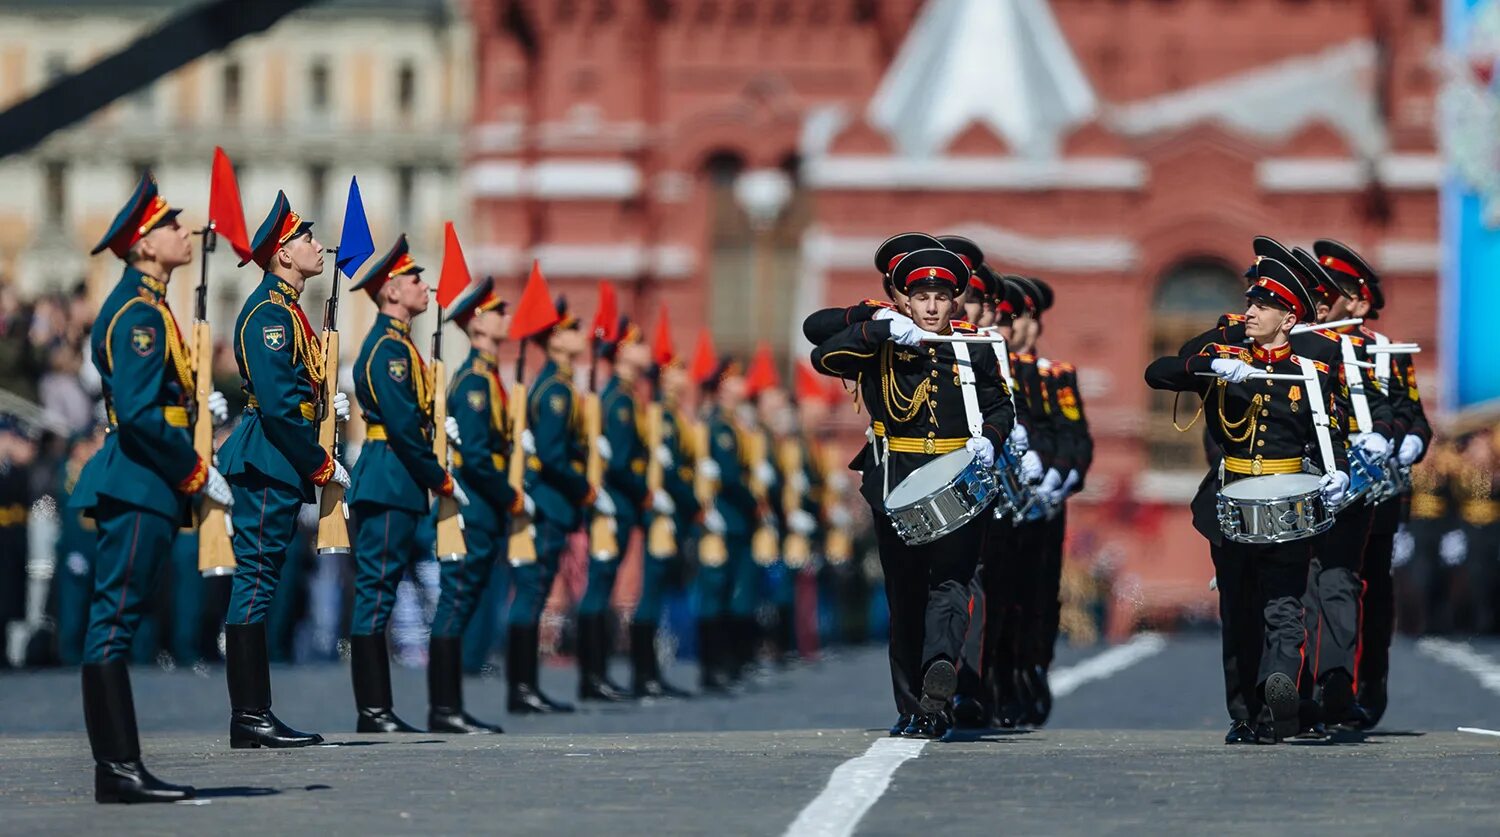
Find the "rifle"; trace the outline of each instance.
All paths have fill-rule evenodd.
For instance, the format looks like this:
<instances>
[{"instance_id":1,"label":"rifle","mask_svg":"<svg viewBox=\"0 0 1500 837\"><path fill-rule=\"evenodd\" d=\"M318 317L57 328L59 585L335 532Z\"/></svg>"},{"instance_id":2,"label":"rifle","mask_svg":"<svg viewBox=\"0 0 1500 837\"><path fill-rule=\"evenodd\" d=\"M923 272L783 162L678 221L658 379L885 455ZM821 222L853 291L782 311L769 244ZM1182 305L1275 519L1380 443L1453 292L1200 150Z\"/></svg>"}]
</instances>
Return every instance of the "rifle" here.
<instances>
[{"instance_id":1,"label":"rifle","mask_svg":"<svg viewBox=\"0 0 1500 837\"><path fill-rule=\"evenodd\" d=\"M752 533L751 544L752 559L760 566L765 567L774 564L779 554L780 539L770 519L770 487L762 482L758 475L762 465L768 463L768 442L764 430L757 428L744 434L746 458L751 466L749 477L749 488L761 509L756 530Z\"/></svg>"},{"instance_id":2,"label":"rifle","mask_svg":"<svg viewBox=\"0 0 1500 837\"><path fill-rule=\"evenodd\" d=\"M510 400L511 445L507 467L508 481L522 510L511 516L507 558L513 567L534 563L537 557L534 539L533 522L524 510L524 503L520 502L524 492L525 461L527 455L522 446L521 440L527 425L527 395L524 379L525 340L521 340L518 354L515 381Z\"/></svg>"},{"instance_id":3,"label":"rifle","mask_svg":"<svg viewBox=\"0 0 1500 837\"><path fill-rule=\"evenodd\" d=\"M646 414L648 455L646 477L648 491L652 497L664 489L664 464L658 456L658 450L664 441L664 409L660 401L654 401L648 405ZM646 542L646 551L649 557L666 558L673 556L677 549L675 524L670 515L655 514L648 528Z\"/></svg>"},{"instance_id":4,"label":"rifle","mask_svg":"<svg viewBox=\"0 0 1500 837\"><path fill-rule=\"evenodd\" d=\"M604 480L605 463L598 449L598 441L602 435L602 419L600 399L596 393L591 392L584 398L583 413L585 436L588 441L587 463L585 473L589 486L597 493L606 491ZM594 511L591 516L589 537L591 557L600 560L614 560L620 555L615 519Z\"/></svg>"},{"instance_id":5,"label":"rifle","mask_svg":"<svg viewBox=\"0 0 1500 837\"><path fill-rule=\"evenodd\" d=\"M692 428L694 453L699 465L695 470L694 490L700 505L706 514L713 510L719 490L718 482L708 477L702 464L711 459L710 435L706 422L695 422ZM698 543L699 559L704 566L715 567L723 565L727 559L727 548L723 536L705 529Z\"/></svg>"},{"instance_id":6,"label":"rifle","mask_svg":"<svg viewBox=\"0 0 1500 837\"><path fill-rule=\"evenodd\" d=\"M330 457L336 456L337 436L337 418L331 406L332 395L336 392L339 372L339 337L337 327L337 317L339 289L338 247L327 251L334 254L335 266L332 287L325 305L323 336L324 365L323 372L323 391L319 403L318 443ZM347 524L347 510L344 503L345 489L337 483L330 482L321 488L317 542L318 555L342 555L351 553Z\"/></svg>"},{"instance_id":7,"label":"rifle","mask_svg":"<svg viewBox=\"0 0 1500 837\"><path fill-rule=\"evenodd\" d=\"M778 444L779 453L778 460L785 477L782 490L782 505L788 516L793 510L802 508L803 499L791 475L802 472L804 468L804 453L800 439L794 433ZM793 531L786 535L783 547L786 565L793 570L801 569L811 558L811 541L806 535Z\"/></svg>"},{"instance_id":8,"label":"rifle","mask_svg":"<svg viewBox=\"0 0 1500 837\"><path fill-rule=\"evenodd\" d=\"M433 451L440 465L445 469L449 468L448 439L445 426L447 418L445 372L442 356L442 344L441 335L444 311L438 307L433 340L431 372L432 414L434 424ZM436 526L436 554L439 561L461 561L468 553L462 529L463 525L457 501L451 496L440 496L438 500Z\"/></svg>"},{"instance_id":9,"label":"rifle","mask_svg":"<svg viewBox=\"0 0 1500 837\"><path fill-rule=\"evenodd\" d=\"M200 231L203 238L200 281L196 291L193 343L195 415L193 430L193 447L204 463L211 463L214 457L213 426L207 403L213 389L212 369L213 347L211 328L207 316L208 255L216 248L217 237L215 226L211 223ZM198 508L198 569L205 578L234 574L236 567L224 507L204 496Z\"/></svg>"}]
</instances>

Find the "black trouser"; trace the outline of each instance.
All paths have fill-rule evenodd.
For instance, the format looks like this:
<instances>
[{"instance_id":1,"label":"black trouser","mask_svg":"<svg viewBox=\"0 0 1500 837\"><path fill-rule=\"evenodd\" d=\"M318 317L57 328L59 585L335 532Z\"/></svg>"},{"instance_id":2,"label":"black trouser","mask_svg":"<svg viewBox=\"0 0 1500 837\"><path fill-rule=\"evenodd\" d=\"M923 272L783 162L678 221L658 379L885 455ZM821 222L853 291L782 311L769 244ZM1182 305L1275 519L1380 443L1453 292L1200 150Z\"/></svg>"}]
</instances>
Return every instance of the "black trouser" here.
<instances>
[{"instance_id":1,"label":"black trouser","mask_svg":"<svg viewBox=\"0 0 1500 837\"><path fill-rule=\"evenodd\" d=\"M1037 553L1040 560L1032 591L1023 604L1026 614L1023 630L1021 664L1029 666L1050 667L1053 659L1060 621L1060 589L1066 528L1066 505L1058 509L1056 517L1037 524L1039 548Z\"/></svg>"},{"instance_id":2,"label":"black trouser","mask_svg":"<svg viewBox=\"0 0 1500 837\"><path fill-rule=\"evenodd\" d=\"M885 513L877 514L876 534L890 614L890 639L889 650L893 687L898 713L920 714L920 685L925 667L938 659L959 663L970 621L971 598L970 587L983 545L988 517L983 515L955 532L927 545L911 546L900 540Z\"/></svg>"},{"instance_id":3,"label":"black trouser","mask_svg":"<svg viewBox=\"0 0 1500 837\"><path fill-rule=\"evenodd\" d=\"M1014 672L1022 664L1023 642L1028 614L1035 612L1032 606L1044 564L1043 554L1042 525L1037 523L1016 525L1007 520L991 521L986 553L986 565L983 580L986 604L984 649L981 679L1002 703L1010 689Z\"/></svg>"},{"instance_id":4,"label":"black trouser","mask_svg":"<svg viewBox=\"0 0 1500 837\"><path fill-rule=\"evenodd\" d=\"M1430 633L1444 633L1452 628L1446 606L1447 579L1450 573L1440 557L1440 545L1443 535L1454 527L1446 518L1413 518L1407 523L1407 530L1412 539L1412 554L1410 560L1394 571L1398 613L1396 621L1403 633L1409 636L1419 636Z\"/></svg>"},{"instance_id":5,"label":"black trouser","mask_svg":"<svg viewBox=\"0 0 1500 837\"><path fill-rule=\"evenodd\" d=\"M1306 540L1274 545L1251 545L1228 542L1210 549L1217 576L1222 628L1222 650L1227 709L1232 720L1255 721L1261 709L1259 686L1274 673L1284 673L1296 681L1300 674L1306 635L1302 599L1307 589L1311 545Z\"/></svg>"},{"instance_id":6,"label":"black trouser","mask_svg":"<svg viewBox=\"0 0 1500 837\"><path fill-rule=\"evenodd\" d=\"M1466 539L1466 557L1453 575L1451 591L1454 626L1455 631L1488 635L1495 633L1500 623L1497 619L1497 594L1500 590L1500 534L1500 522L1478 525L1464 523L1461 527Z\"/></svg>"},{"instance_id":7,"label":"black trouser","mask_svg":"<svg viewBox=\"0 0 1500 837\"><path fill-rule=\"evenodd\" d=\"M1373 519L1373 508L1357 502L1338 513L1334 527L1316 541L1304 602L1309 635L1312 640L1311 653L1306 661L1307 671L1319 682L1331 672L1341 669L1353 679L1357 673L1357 656L1362 589L1361 574L1363 558ZM1313 683L1304 683L1304 697L1309 696Z\"/></svg>"},{"instance_id":8,"label":"black trouser","mask_svg":"<svg viewBox=\"0 0 1500 837\"><path fill-rule=\"evenodd\" d=\"M1395 611L1395 598L1392 563L1395 537L1401 512L1401 498L1395 498L1374 507L1370 535L1366 543L1361 572L1363 591L1356 663L1356 687L1366 682L1381 683L1386 679L1389 669L1389 650L1394 631Z\"/></svg>"}]
</instances>

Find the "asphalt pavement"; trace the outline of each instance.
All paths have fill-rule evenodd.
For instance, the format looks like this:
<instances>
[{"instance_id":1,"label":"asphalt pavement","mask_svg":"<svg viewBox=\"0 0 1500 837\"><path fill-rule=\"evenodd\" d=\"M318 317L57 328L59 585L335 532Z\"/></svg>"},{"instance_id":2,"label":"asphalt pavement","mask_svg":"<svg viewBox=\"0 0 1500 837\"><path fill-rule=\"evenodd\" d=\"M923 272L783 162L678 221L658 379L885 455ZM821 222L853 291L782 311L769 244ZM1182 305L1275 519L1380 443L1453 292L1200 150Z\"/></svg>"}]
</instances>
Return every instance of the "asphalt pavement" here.
<instances>
[{"instance_id":1,"label":"asphalt pavement","mask_svg":"<svg viewBox=\"0 0 1500 837\"><path fill-rule=\"evenodd\" d=\"M569 717L513 718L502 714L503 682L481 677L465 683L470 712L506 725L507 736L356 736L347 668L335 665L274 670L275 709L290 724L324 733L330 744L301 751L230 751L225 733L228 706L221 672L133 670L147 764L165 779L198 785L198 805L95 806L75 671L0 674L0 808L4 833L200 833L451 834L784 834L796 822L800 833L1090 834L1263 833L1270 829L1327 834L1493 834L1500 830L1500 738L1455 732L1457 726L1500 728L1500 643L1421 646L1402 640L1394 651L1391 709L1377 733L1271 747L1224 747L1216 638L1204 633L1120 648L1063 649L1055 672L1072 683L1043 731L979 731L947 744L918 745L885 739L883 728L893 719L884 653L877 647L848 651L816 663L767 673L741 696L588 709ZM397 710L414 723L426 720L423 672L396 670ZM551 668L543 683L560 697L575 686L568 668ZM679 665L672 674L690 684L692 667Z\"/></svg>"}]
</instances>

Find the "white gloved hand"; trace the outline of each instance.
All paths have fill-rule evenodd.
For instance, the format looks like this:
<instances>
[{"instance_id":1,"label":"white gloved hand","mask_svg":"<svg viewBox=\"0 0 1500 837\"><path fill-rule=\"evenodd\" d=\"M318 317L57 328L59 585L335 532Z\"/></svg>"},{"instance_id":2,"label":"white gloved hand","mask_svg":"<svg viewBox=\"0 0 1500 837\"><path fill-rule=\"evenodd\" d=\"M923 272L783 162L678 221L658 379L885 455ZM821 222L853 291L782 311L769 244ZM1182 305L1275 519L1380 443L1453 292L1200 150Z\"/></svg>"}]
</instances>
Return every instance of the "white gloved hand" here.
<instances>
[{"instance_id":1,"label":"white gloved hand","mask_svg":"<svg viewBox=\"0 0 1500 837\"><path fill-rule=\"evenodd\" d=\"M922 337L925 333L915 323L911 318L893 311L891 316L887 318L890 322L890 339L897 344L907 346L916 346L920 344Z\"/></svg>"},{"instance_id":2,"label":"white gloved hand","mask_svg":"<svg viewBox=\"0 0 1500 837\"><path fill-rule=\"evenodd\" d=\"M335 392L331 403L335 416L337 422L344 422L348 420L350 416L350 401L348 395L342 392Z\"/></svg>"},{"instance_id":3,"label":"white gloved hand","mask_svg":"<svg viewBox=\"0 0 1500 837\"><path fill-rule=\"evenodd\" d=\"M652 509L658 514L666 516L674 515L676 511L675 503L670 496L665 490L658 489L652 493Z\"/></svg>"},{"instance_id":4,"label":"white gloved hand","mask_svg":"<svg viewBox=\"0 0 1500 837\"><path fill-rule=\"evenodd\" d=\"M1420 437L1408 433L1402 440L1397 457L1400 465L1409 466L1415 463L1421 456L1425 448L1423 441Z\"/></svg>"},{"instance_id":5,"label":"white gloved hand","mask_svg":"<svg viewBox=\"0 0 1500 837\"><path fill-rule=\"evenodd\" d=\"M1056 497L1062 485L1063 479L1062 475L1057 468L1049 468L1046 473L1037 490L1052 502L1056 503Z\"/></svg>"},{"instance_id":6,"label":"white gloved hand","mask_svg":"<svg viewBox=\"0 0 1500 837\"><path fill-rule=\"evenodd\" d=\"M1373 432L1361 432L1354 437L1353 444L1358 447L1374 460L1380 461L1386 458L1391 450L1391 443L1381 434Z\"/></svg>"},{"instance_id":7,"label":"white gloved hand","mask_svg":"<svg viewBox=\"0 0 1500 837\"><path fill-rule=\"evenodd\" d=\"M522 509L526 517L531 518L535 518L536 510L535 502L529 493L522 492Z\"/></svg>"},{"instance_id":8,"label":"white gloved hand","mask_svg":"<svg viewBox=\"0 0 1500 837\"><path fill-rule=\"evenodd\" d=\"M599 489L592 508L599 514L608 517L614 517L617 512L615 504L607 490Z\"/></svg>"},{"instance_id":9,"label":"white gloved hand","mask_svg":"<svg viewBox=\"0 0 1500 837\"><path fill-rule=\"evenodd\" d=\"M722 473L720 468L717 462L710 458L705 458L698 463L697 469L707 480L717 481L721 479Z\"/></svg>"},{"instance_id":10,"label":"white gloved hand","mask_svg":"<svg viewBox=\"0 0 1500 837\"><path fill-rule=\"evenodd\" d=\"M213 427L221 427L228 421L228 407L227 400L222 392L215 390L210 393L207 399L207 408L210 414Z\"/></svg>"},{"instance_id":11,"label":"white gloved hand","mask_svg":"<svg viewBox=\"0 0 1500 837\"><path fill-rule=\"evenodd\" d=\"M612 446L607 438L601 435L595 439L595 447L601 459L607 463L611 461L613 457L613 451Z\"/></svg>"},{"instance_id":12,"label":"white gloved hand","mask_svg":"<svg viewBox=\"0 0 1500 837\"><path fill-rule=\"evenodd\" d=\"M1324 475L1320 481L1320 488L1325 505L1331 508L1336 508L1341 505L1345 498L1349 482L1348 475L1341 471L1333 471Z\"/></svg>"},{"instance_id":13,"label":"white gloved hand","mask_svg":"<svg viewBox=\"0 0 1500 837\"><path fill-rule=\"evenodd\" d=\"M461 508L469 505L470 501L466 493L458 482L454 481L453 483L451 496Z\"/></svg>"},{"instance_id":14,"label":"white gloved hand","mask_svg":"<svg viewBox=\"0 0 1500 837\"><path fill-rule=\"evenodd\" d=\"M1394 536L1392 542L1392 567L1401 567L1410 563L1415 551L1414 538L1403 524Z\"/></svg>"},{"instance_id":15,"label":"white gloved hand","mask_svg":"<svg viewBox=\"0 0 1500 837\"><path fill-rule=\"evenodd\" d=\"M461 445L461 438L458 423L456 417L450 415L445 418L444 426L445 434L452 444L456 446Z\"/></svg>"},{"instance_id":16,"label":"white gloved hand","mask_svg":"<svg viewBox=\"0 0 1500 837\"><path fill-rule=\"evenodd\" d=\"M788 482L794 493L801 495L806 493L810 489L810 484L807 476L805 472L799 470L792 473L788 478Z\"/></svg>"},{"instance_id":17,"label":"white gloved hand","mask_svg":"<svg viewBox=\"0 0 1500 837\"><path fill-rule=\"evenodd\" d=\"M536 455L537 450L534 436L530 428L523 430L521 437L521 446L522 450L526 455L531 456Z\"/></svg>"},{"instance_id":18,"label":"white gloved hand","mask_svg":"<svg viewBox=\"0 0 1500 837\"><path fill-rule=\"evenodd\" d=\"M1444 565L1448 567L1456 567L1465 562L1467 551L1467 539L1463 530L1454 530L1445 534L1440 541L1439 554Z\"/></svg>"},{"instance_id":19,"label":"white gloved hand","mask_svg":"<svg viewBox=\"0 0 1500 837\"><path fill-rule=\"evenodd\" d=\"M1240 383L1244 381L1257 371L1253 366L1237 359L1227 359L1221 358L1212 360L1211 366L1212 370L1218 377L1231 383Z\"/></svg>"},{"instance_id":20,"label":"white gloved hand","mask_svg":"<svg viewBox=\"0 0 1500 837\"><path fill-rule=\"evenodd\" d=\"M986 437L971 437L965 444L965 448L972 453L982 468L988 468L993 466L995 455L993 443Z\"/></svg>"},{"instance_id":21,"label":"white gloved hand","mask_svg":"<svg viewBox=\"0 0 1500 837\"><path fill-rule=\"evenodd\" d=\"M1017 453L1024 454L1029 450L1029 434L1024 426L1017 422L1013 426L1008 438L1010 443Z\"/></svg>"},{"instance_id":22,"label":"white gloved hand","mask_svg":"<svg viewBox=\"0 0 1500 837\"><path fill-rule=\"evenodd\" d=\"M655 454L658 461L664 469L672 469L675 465L675 460L669 448L666 444L658 444L655 450Z\"/></svg>"},{"instance_id":23,"label":"white gloved hand","mask_svg":"<svg viewBox=\"0 0 1500 837\"><path fill-rule=\"evenodd\" d=\"M706 513L704 519L704 525L708 532L713 534L722 536L727 530L727 525L721 513L716 508L710 508Z\"/></svg>"},{"instance_id":24,"label":"white gloved hand","mask_svg":"<svg viewBox=\"0 0 1500 837\"><path fill-rule=\"evenodd\" d=\"M1020 466L1023 479L1029 484L1035 484L1041 480L1044 470L1042 462L1038 454L1034 451L1027 451L1021 458Z\"/></svg>"},{"instance_id":25,"label":"white gloved hand","mask_svg":"<svg viewBox=\"0 0 1500 837\"><path fill-rule=\"evenodd\" d=\"M202 491L204 496L216 503L227 508L233 505L233 497L228 483L216 467L210 467Z\"/></svg>"},{"instance_id":26,"label":"white gloved hand","mask_svg":"<svg viewBox=\"0 0 1500 837\"><path fill-rule=\"evenodd\" d=\"M832 508L828 514L830 525L837 529L846 530L853 524L853 515L848 508L842 505L837 505Z\"/></svg>"},{"instance_id":27,"label":"white gloved hand","mask_svg":"<svg viewBox=\"0 0 1500 837\"><path fill-rule=\"evenodd\" d=\"M769 462L763 460L757 463L754 468L754 476L759 483L764 486L770 486L774 484L776 480L776 472Z\"/></svg>"},{"instance_id":28,"label":"white gloved hand","mask_svg":"<svg viewBox=\"0 0 1500 837\"><path fill-rule=\"evenodd\" d=\"M330 483L336 483L342 487L347 491L351 486L351 478L349 473L345 467L336 458L333 462L334 469L332 474L328 481Z\"/></svg>"},{"instance_id":29,"label":"white gloved hand","mask_svg":"<svg viewBox=\"0 0 1500 837\"><path fill-rule=\"evenodd\" d=\"M817 519L810 513L803 509L795 509L788 515L787 526L793 532L805 536L810 536L815 533L818 527Z\"/></svg>"},{"instance_id":30,"label":"white gloved hand","mask_svg":"<svg viewBox=\"0 0 1500 837\"><path fill-rule=\"evenodd\" d=\"M1081 483L1081 476L1078 470L1074 469L1070 469L1062 485L1061 492L1064 496L1069 495L1075 492Z\"/></svg>"},{"instance_id":31,"label":"white gloved hand","mask_svg":"<svg viewBox=\"0 0 1500 837\"><path fill-rule=\"evenodd\" d=\"M878 321L903 316L900 312L893 308L882 308L874 314L873 319Z\"/></svg>"}]
</instances>

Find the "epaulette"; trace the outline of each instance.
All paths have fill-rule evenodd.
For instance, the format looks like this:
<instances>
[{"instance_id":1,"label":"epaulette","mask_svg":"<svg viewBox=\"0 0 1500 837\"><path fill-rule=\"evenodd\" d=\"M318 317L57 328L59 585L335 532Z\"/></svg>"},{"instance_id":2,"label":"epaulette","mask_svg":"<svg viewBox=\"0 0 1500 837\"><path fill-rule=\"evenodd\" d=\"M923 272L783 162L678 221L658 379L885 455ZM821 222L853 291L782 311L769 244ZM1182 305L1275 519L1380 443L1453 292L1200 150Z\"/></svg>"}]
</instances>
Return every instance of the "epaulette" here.
<instances>
[{"instance_id":1,"label":"epaulette","mask_svg":"<svg viewBox=\"0 0 1500 837\"><path fill-rule=\"evenodd\" d=\"M1326 373L1329 372L1330 368L1326 363L1308 358L1304 358L1302 359L1311 361L1318 372Z\"/></svg>"},{"instance_id":2,"label":"epaulette","mask_svg":"<svg viewBox=\"0 0 1500 837\"><path fill-rule=\"evenodd\" d=\"M404 335L398 330L391 328L386 328L386 336L399 341L404 341Z\"/></svg>"},{"instance_id":3,"label":"epaulette","mask_svg":"<svg viewBox=\"0 0 1500 837\"><path fill-rule=\"evenodd\" d=\"M950 324L953 330L966 333L977 333L978 327L974 324L960 320L951 320Z\"/></svg>"},{"instance_id":4,"label":"epaulette","mask_svg":"<svg viewBox=\"0 0 1500 837\"><path fill-rule=\"evenodd\" d=\"M1339 333L1329 329L1315 329L1312 333L1321 336L1334 342L1340 341L1341 337Z\"/></svg>"},{"instance_id":5,"label":"epaulette","mask_svg":"<svg viewBox=\"0 0 1500 837\"><path fill-rule=\"evenodd\" d=\"M1247 347L1220 343L1209 343L1204 347L1204 351L1212 351L1224 355L1230 355L1243 361L1250 362L1253 356Z\"/></svg>"},{"instance_id":6,"label":"epaulette","mask_svg":"<svg viewBox=\"0 0 1500 837\"><path fill-rule=\"evenodd\" d=\"M277 291L273 290L269 292L269 299L274 303L281 305L285 305L285 297Z\"/></svg>"},{"instance_id":7,"label":"epaulette","mask_svg":"<svg viewBox=\"0 0 1500 837\"><path fill-rule=\"evenodd\" d=\"M888 301L871 298L863 299L860 304L871 307L876 307L888 309L896 309L894 303Z\"/></svg>"},{"instance_id":8,"label":"epaulette","mask_svg":"<svg viewBox=\"0 0 1500 837\"><path fill-rule=\"evenodd\" d=\"M1067 362L1058 362L1055 364L1059 369L1061 371L1068 372L1072 372L1076 371L1076 367L1072 364Z\"/></svg>"},{"instance_id":9,"label":"epaulette","mask_svg":"<svg viewBox=\"0 0 1500 837\"><path fill-rule=\"evenodd\" d=\"M1035 355L1024 353L1020 353L1022 354L1016 355L1017 359L1025 363L1035 363L1036 359Z\"/></svg>"},{"instance_id":10,"label":"epaulette","mask_svg":"<svg viewBox=\"0 0 1500 837\"><path fill-rule=\"evenodd\" d=\"M1220 328L1228 325L1241 324L1245 322L1246 316L1242 314L1226 313L1220 317L1218 324Z\"/></svg>"}]
</instances>

